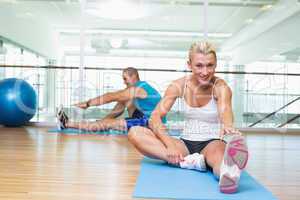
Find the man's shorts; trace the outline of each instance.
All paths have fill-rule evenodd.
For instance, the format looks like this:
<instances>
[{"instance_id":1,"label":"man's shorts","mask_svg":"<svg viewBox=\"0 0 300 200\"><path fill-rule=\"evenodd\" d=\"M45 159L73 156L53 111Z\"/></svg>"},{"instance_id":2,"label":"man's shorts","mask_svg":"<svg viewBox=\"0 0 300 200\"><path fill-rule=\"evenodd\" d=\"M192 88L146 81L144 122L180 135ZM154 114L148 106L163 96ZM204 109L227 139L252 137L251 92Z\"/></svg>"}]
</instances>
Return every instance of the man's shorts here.
<instances>
[{"instance_id":1,"label":"man's shorts","mask_svg":"<svg viewBox=\"0 0 300 200\"><path fill-rule=\"evenodd\" d=\"M137 109L136 109L133 114L132 117L126 118L125 118L127 129L128 131L131 127L138 126L147 127L148 125L148 119L142 112Z\"/></svg>"}]
</instances>

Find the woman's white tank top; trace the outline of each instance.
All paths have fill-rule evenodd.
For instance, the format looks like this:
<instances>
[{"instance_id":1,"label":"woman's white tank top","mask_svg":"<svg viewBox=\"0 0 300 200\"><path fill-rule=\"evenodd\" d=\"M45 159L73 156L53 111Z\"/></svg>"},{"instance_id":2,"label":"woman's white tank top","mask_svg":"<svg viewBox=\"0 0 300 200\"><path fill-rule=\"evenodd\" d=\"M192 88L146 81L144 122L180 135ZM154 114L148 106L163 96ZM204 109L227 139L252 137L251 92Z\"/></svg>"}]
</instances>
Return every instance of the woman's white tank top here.
<instances>
[{"instance_id":1,"label":"woman's white tank top","mask_svg":"<svg viewBox=\"0 0 300 200\"><path fill-rule=\"evenodd\" d=\"M186 80L182 97L183 103L183 108L184 124L183 131L180 137L183 139L193 141L206 141L212 139L219 139L220 129L221 129L221 125L217 108L217 103L213 95L213 91L216 83L219 79L216 79L213 86L212 91L211 99L206 105L199 107L193 107L187 104L185 99L185 95L187 84Z\"/></svg>"}]
</instances>

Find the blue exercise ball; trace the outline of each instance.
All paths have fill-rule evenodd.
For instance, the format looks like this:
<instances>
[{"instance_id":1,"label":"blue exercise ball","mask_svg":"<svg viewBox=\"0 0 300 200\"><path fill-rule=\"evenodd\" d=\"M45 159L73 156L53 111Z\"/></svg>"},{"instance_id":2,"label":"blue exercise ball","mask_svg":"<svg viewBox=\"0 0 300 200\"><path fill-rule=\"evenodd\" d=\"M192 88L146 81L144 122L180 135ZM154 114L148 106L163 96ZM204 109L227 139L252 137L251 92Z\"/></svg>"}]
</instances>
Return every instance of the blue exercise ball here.
<instances>
[{"instance_id":1,"label":"blue exercise ball","mask_svg":"<svg viewBox=\"0 0 300 200\"><path fill-rule=\"evenodd\" d=\"M8 78L0 81L0 124L7 126L20 126L25 124L35 115L37 108L37 96L32 86L27 82L21 79L12 78Z\"/></svg>"}]
</instances>

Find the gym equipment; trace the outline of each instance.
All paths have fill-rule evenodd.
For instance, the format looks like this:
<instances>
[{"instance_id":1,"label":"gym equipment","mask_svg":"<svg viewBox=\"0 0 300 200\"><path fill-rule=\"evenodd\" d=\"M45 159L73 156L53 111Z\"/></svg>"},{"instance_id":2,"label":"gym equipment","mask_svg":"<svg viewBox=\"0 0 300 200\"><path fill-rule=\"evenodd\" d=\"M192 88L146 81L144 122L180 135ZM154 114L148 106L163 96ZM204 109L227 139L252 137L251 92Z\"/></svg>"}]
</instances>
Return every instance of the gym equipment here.
<instances>
[{"instance_id":1,"label":"gym equipment","mask_svg":"<svg viewBox=\"0 0 300 200\"><path fill-rule=\"evenodd\" d=\"M60 130L56 128L55 128L48 129L48 132L53 133L59 133L69 135L127 135L127 131L120 131L111 129L106 131L91 131L76 129L72 128L68 128L66 129ZM169 135L174 136L179 136L180 132L179 130L170 130L168 131Z\"/></svg>"},{"instance_id":2,"label":"gym equipment","mask_svg":"<svg viewBox=\"0 0 300 200\"><path fill-rule=\"evenodd\" d=\"M47 132L54 133L59 133L69 135L127 135L127 132L123 131L114 130L100 131L91 131L78 129L72 128L68 128L60 130L56 128L52 128L47 130L49 131Z\"/></svg>"},{"instance_id":3,"label":"gym equipment","mask_svg":"<svg viewBox=\"0 0 300 200\"><path fill-rule=\"evenodd\" d=\"M210 171L206 172L202 172L194 170L182 169L181 168L169 165L164 162L148 158L142 159L140 174L137 180L133 197L137 198L170 199L187 199L210 200L250 200L255 199L276 200L272 193L265 188L247 173L244 170L240 179L240 184L237 193L229 194L220 193L218 182L214 176Z\"/></svg>"},{"instance_id":4,"label":"gym equipment","mask_svg":"<svg viewBox=\"0 0 300 200\"><path fill-rule=\"evenodd\" d=\"M26 124L35 115L37 108L37 96L32 86L27 82L21 79L13 78L7 78L9 79L4 79L0 81L0 124L7 126L20 126Z\"/></svg>"}]
</instances>

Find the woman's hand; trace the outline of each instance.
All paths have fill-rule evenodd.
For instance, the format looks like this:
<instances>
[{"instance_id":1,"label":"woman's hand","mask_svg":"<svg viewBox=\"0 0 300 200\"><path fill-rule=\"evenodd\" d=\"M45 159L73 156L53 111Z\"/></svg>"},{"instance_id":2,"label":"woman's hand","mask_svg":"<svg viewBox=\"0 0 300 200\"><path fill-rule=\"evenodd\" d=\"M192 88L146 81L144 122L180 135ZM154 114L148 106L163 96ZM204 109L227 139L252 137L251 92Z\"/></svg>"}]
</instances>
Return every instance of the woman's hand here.
<instances>
[{"instance_id":1,"label":"woman's hand","mask_svg":"<svg viewBox=\"0 0 300 200\"><path fill-rule=\"evenodd\" d=\"M238 130L235 128L231 126L226 126L222 127L222 128L220 132L220 138L223 139L225 135L231 134L235 134L242 135L242 133Z\"/></svg>"},{"instance_id":2,"label":"woman's hand","mask_svg":"<svg viewBox=\"0 0 300 200\"><path fill-rule=\"evenodd\" d=\"M179 165L180 162L184 161L184 159L181 152L174 146L169 146L171 147L167 147L167 158L168 163L176 165Z\"/></svg>"}]
</instances>

